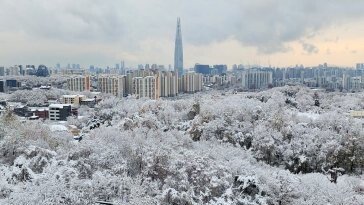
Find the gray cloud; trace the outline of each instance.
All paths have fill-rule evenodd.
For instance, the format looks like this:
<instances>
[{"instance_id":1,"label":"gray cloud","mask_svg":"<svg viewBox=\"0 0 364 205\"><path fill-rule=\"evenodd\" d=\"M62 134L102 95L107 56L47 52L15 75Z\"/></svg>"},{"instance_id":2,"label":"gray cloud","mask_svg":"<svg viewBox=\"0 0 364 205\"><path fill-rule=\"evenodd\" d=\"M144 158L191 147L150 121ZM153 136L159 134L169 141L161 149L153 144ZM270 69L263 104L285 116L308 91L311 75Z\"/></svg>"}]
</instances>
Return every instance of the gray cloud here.
<instances>
[{"instance_id":1,"label":"gray cloud","mask_svg":"<svg viewBox=\"0 0 364 205\"><path fill-rule=\"evenodd\" d=\"M303 50L309 54L315 54L319 52L319 50L315 45L302 41L300 41L300 42L302 46Z\"/></svg>"},{"instance_id":2,"label":"gray cloud","mask_svg":"<svg viewBox=\"0 0 364 205\"><path fill-rule=\"evenodd\" d=\"M88 1L84 0L72 1L67 0L63 1L57 0L53 1L37 0L30 1L22 0L17 2L6 0L0 1L1 18L0 23L2 31L12 30L36 37L55 39L66 41L105 40L114 40L119 38L123 33L125 26L123 19L117 12L117 4L111 3L104 5L102 1L94 0Z\"/></svg>"},{"instance_id":3,"label":"gray cloud","mask_svg":"<svg viewBox=\"0 0 364 205\"><path fill-rule=\"evenodd\" d=\"M270 0L266 1L256 1L250 4L246 3L242 6L241 19L237 37L242 42L246 44L256 46L262 50L267 47L272 48L274 53L274 47L280 48L282 46L276 46L289 42L304 38L310 38L323 28L327 27L333 24L340 24L359 17L363 17L364 15L360 10L364 9L364 3L356 1L344 1L332 0L334 1L324 0L317 1L311 0L300 1L284 0ZM281 51L278 48L276 51Z\"/></svg>"},{"instance_id":4,"label":"gray cloud","mask_svg":"<svg viewBox=\"0 0 364 205\"><path fill-rule=\"evenodd\" d=\"M260 53L274 53L291 51L286 43L311 38L316 35L318 31L331 25L342 24L354 19L363 18L364 2L353 0L344 1L338 0L257 0L253 1L247 0L196 0L192 1L170 0L125 0L121 1L113 0L16 0L0 0L0 32L14 32L21 33L31 39L47 39L64 43L76 44L80 43L103 43L118 46L123 50L140 50L140 42L144 40L157 39L167 39L173 42L176 17L180 16L182 20L183 41L190 44L203 45L231 38L238 40L242 45L255 47ZM317 52L313 45L302 45L307 52Z\"/></svg>"}]
</instances>

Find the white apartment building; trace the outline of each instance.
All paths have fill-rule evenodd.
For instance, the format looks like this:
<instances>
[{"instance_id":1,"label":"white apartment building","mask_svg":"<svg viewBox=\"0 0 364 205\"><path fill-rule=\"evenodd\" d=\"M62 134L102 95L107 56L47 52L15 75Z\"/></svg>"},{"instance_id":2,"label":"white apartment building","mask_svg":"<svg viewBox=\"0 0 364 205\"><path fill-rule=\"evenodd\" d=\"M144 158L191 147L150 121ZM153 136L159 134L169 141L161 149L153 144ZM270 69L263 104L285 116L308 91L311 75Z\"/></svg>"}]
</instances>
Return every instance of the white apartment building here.
<instances>
[{"instance_id":1,"label":"white apartment building","mask_svg":"<svg viewBox=\"0 0 364 205\"><path fill-rule=\"evenodd\" d=\"M351 77L351 90L358 91L362 90L363 86L362 79L362 77Z\"/></svg>"},{"instance_id":2,"label":"white apartment building","mask_svg":"<svg viewBox=\"0 0 364 205\"><path fill-rule=\"evenodd\" d=\"M91 81L90 76L74 76L68 79L67 80L67 86L69 90L74 91L82 92L83 91L90 91L91 87Z\"/></svg>"},{"instance_id":3,"label":"white apartment building","mask_svg":"<svg viewBox=\"0 0 364 205\"><path fill-rule=\"evenodd\" d=\"M203 77L203 75L199 73L191 72L189 72L182 76L181 80L180 78L179 86L180 88L178 89L182 92L187 93L195 93L201 91L202 91Z\"/></svg>"},{"instance_id":4,"label":"white apartment building","mask_svg":"<svg viewBox=\"0 0 364 205\"><path fill-rule=\"evenodd\" d=\"M104 75L98 77L98 88L100 92L104 93L108 93L114 95L118 97L123 97L126 95L125 88L126 84L126 80L125 76L113 75Z\"/></svg>"},{"instance_id":5,"label":"white apartment building","mask_svg":"<svg viewBox=\"0 0 364 205\"><path fill-rule=\"evenodd\" d=\"M353 77L349 76L351 75L343 74L342 83L342 88L348 91L359 91L363 89L364 87L364 76L359 76Z\"/></svg>"},{"instance_id":6,"label":"white apartment building","mask_svg":"<svg viewBox=\"0 0 364 205\"><path fill-rule=\"evenodd\" d=\"M168 72L162 71L164 72L159 72L157 80L157 89L159 93L157 94L161 97L174 97L178 95L178 77L176 73L174 72Z\"/></svg>"},{"instance_id":7,"label":"white apartment building","mask_svg":"<svg viewBox=\"0 0 364 205\"><path fill-rule=\"evenodd\" d=\"M268 88L269 85L272 84L273 80L272 73L271 71L266 71L250 69L251 70L247 70L242 73L242 85L244 89L257 89Z\"/></svg>"},{"instance_id":8,"label":"white apartment building","mask_svg":"<svg viewBox=\"0 0 364 205\"><path fill-rule=\"evenodd\" d=\"M154 76L155 75L154 71L147 69L140 69L138 70L128 71L125 78L126 78L126 84L125 91L127 95L129 94L133 94L133 78L138 77Z\"/></svg>"},{"instance_id":9,"label":"white apartment building","mask_svg":"<svg viewBox=\"0 0 364 205\"><path fill-rule=\"evenodd\" d=\"M157 77L155 76L147 76L145 77L134 77L133 80L133 94L137 96L139 98L144 98L144 97L152 99L158 99L159 97L159 92L158 88Z\"/></svg>"}]
</instances>

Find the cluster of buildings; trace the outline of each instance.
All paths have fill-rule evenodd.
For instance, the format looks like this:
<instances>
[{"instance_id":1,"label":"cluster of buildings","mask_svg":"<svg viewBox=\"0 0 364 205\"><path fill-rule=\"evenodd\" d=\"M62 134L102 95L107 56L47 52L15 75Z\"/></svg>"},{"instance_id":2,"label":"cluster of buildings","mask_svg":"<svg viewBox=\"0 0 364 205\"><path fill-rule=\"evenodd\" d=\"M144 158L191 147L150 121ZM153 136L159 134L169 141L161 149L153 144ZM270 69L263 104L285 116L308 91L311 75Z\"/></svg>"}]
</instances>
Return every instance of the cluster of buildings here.
<instances>
[{"instance_id":1,"label":"cluster of buildings","mask_svg":"<svg viewBox=\"0 0 364 205\"><path fill-rule=\"evenodd\" d=\"M260 67L259 66L247 68L241 65L234 65L232 70L228 70L226 65L212 65L197 64L189 70L181 69L177 69L171 70L155 64L139 65L140 69L134 70L125 68L123 61L113 68L102 69L97 73L88 70L75 68L54 70L41 65L36 70L34 66L27 65L25 71L22 66L15 66L5 69L1 66L0 68L0 92L9 92L17 90L21 85L18 78L12 76L24 74L25 75L37 73L35 74L39 76L48 75L58 75L67 78L67 85L68 89L76 92L89 91L96 91L104 93L108 93L120 97L124 97L130 95L134 95L140 98L145 97L155 99L162 97L174 97L181 93L193 93L210 88L219 89L232 88L238 88L251 91L283 86L288 85L303 85L315 88L323 88L327 90L350 91L360 91L364 89L364 63L360 63L356 64L356 69L331 66L325 64L314 67L307 67L299 66L284 68ZM1 77L3 73L6 77ZM179 66L180 62L175 65Z\"/></svg>"},{"instance_id":2,"label":"cluster of buildings","mask_svg":"<svg viewBox=\"0 0 364 205\"><path fill-rule=\"evenodd\" d=\"M273 86L277 87L278 86L294 84L299 84L311 87L323 88L327 90L354 91L359 91L364 89L364 68L353 69L351 68L342 68L334 66L328 66L325 62L325 64L314 67L309 67L297 66L293 68L287 68L281 69L277 68L271 70L273 77Z\"/></svg>"},{"instance_id":3,"label":"cluster of buildings","mask_svg":"<svg viewBox=\"0 0 364 205\"><path fill-rule=\"evenodd\" d=\"M230 87L239 88L243 90L250 91L265 89L273 87L278 87L288 85L302 85L314 88L322 88L331 91L360 91L364 89L364 63L359 63L356 65L356 69L339 67L335 66L330 66L326 63L313 67L309 67L299 66L283 68L262 67L258 66L246 68L242 65L233 65L232 70L228 72L225 65L217 65L211 66L207 65L195 64L194 71L203 75L203 85L206 87Z\"/></svg>"},{"instance_id":4,"label":"cluster of buildings","mask_svg":"<svg viewBox=\"0 0 364 205\"><path fill-rule=\"evenodd\" d=\"M237 83L241 85L243 90L250 90L250 91L269 88L272 87L278 87L288 85L302 85L314 88L322 88L331 91L360 91L364 89L364 63L357 63L356 69L350 68L345 68L333 66L329 66L325 63L315 67L309 67L299 66L284 68L260 67L255 67L247 69L240 65L234 65L232 72L237 79Z\"/></svg>"},{"instance_id":5,"label":"cluster of buildings","mask_svg":"<svg viewBox=\"0 0 364 205\"><path fill-rule=\"evenodd\" d=\"M0 77L3 76L21 76L32 75L36 76L45 77L49 76L51 74L49 68L44 65L39 65L36 69L36 66L34 65L24 65L26 66L20 65L13 65L15 66L5 67L0 67Z\"/></svg>"},{"instance_id":6,"label":"cluster of buildings","mask_svg":"<svg viewBox=\"0 0 364 205\"><path fill-rule=\"evenodd\" d=\"M78 116L78 108L83 105L90 107L94 107L99 100L96 97L92 99L88 98L83 95L62 95L61 99L55 100L51 100L46 104L42 106L36 107L30 107L21 103L2 101L0 101L0 113L4 113L7 108L13 111L13 113L21 117L31 120L43 119L44 120L48 119L52 121L66 121L68 117L73 116Z\"/></svg>"},{"instance_id":7,"label":"cluster of buildings","mask_svg":"<svg viewBox=\"0 0 364 205\"><path fill-rule=\"evenodd\" d=\"M114 95L118 97L125 97L129 95L133 95L139 98L146 98L157 99L161 97L174 97L178 95L178 93L194 93L202 90L203 75L197 73L189 72L179 77L177 73L173 71L167 71L149 70L139 69L141 70L129 71L125 75L111 74L103 74L92 77L88 75L82 76L73 76L67 79L67 86L69 90L76 91L91 91L91 90Z\"/></svg>"},{"instance_id":8,"label":"cluster of buildings","mask_svg":"<svg viewBox=\"0 0 364 205\"><path fill-rule=\"evenodd\" d=\"M211 67L210 65L196 64L194 68L194 71L198 73L200 73L207 76L215 75L219 75L226 74L227 72L227 65L214 65Z\"/></svg>"},{"instance_id":9,"label":"cluster of buildings","mask_svg":"<svg viewBox=\"0 0 364 205\"><path fill-rule=\"evenodd\" d=\"M168 71L164 67L156 64L139 65L137 70L126 70L124 60L120 64L116 64L115 68L108 68L102 72L93 66L90 67L89 71L97 75L91 76L81 72L77 76L73 76L68 79L67 82L68 89L75 91L85 91L96 90L102 93L108 93L120 97L124 97L129 95L133 95L139 98L144 98L157 99L161 97L174 97L181 93L193 93L201 91L203 86L203 74L198 72L189 72L185 73L183 67L183 54L182 37L180 20L178 17L177 23L175 47L174 70L172 71L170 65ZM69 68L66 74L75 74L74 70L81 70L75 65L71 73Z\"/></svg>"},{"instance_id":10,"label":"cluster of buildings","mask_svg":"<svg viewBox=\"0 0 364 205\"><path fill-rule=\"evenodd\" d=\"M81 95L63 95L60 103L50 104L48 107L48 112L49 120L54 121L66 121L68 116L77 116L78 114L78 110L79 106L83 106L82 105L90 107L94 107L98 100L97 100L96 96L92 99L85 97L87 96Z\"/></svg>"}]
</instances>

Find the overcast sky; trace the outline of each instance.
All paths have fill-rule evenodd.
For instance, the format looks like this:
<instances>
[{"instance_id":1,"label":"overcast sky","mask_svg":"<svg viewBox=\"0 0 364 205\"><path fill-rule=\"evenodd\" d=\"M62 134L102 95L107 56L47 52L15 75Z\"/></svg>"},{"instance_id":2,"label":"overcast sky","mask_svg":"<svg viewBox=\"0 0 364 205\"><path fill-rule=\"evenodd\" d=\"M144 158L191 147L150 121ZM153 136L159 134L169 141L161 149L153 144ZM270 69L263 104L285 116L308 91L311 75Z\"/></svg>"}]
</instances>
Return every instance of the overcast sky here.
<instances>
[{"instance_id":1,"label":"overcast sky","mask_svg":"<svg viewBox=\"0 0 364 205\"><path fill-rule=\"evenodd\" d=\"M256 64L279 66L286 66L298 64L315 65L325 62L336 65L351 66L358 62L364 62L364 1L354 0L212 0L16 0L0 0L0 65L27 64L46 64L53 67L58 62L64 66L68 63L79 63L84 66L92 64L102 66L108 65L112 66L123 59L127 66L134 66L138 64L153 63L168 65L173 63L174 42L177 17L181 17L185 66L192 67L195 63L218 64Z\"/></svg>"}]
</instances>

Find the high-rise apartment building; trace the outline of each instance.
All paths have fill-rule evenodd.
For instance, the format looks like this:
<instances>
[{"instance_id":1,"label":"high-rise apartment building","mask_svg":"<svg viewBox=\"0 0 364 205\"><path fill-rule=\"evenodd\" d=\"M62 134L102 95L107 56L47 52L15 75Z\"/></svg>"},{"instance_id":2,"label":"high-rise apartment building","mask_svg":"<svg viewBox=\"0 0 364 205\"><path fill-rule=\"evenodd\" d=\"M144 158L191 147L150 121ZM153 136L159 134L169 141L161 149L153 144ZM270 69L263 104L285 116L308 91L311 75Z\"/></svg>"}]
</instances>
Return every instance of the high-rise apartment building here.
<instances>
[{"instance_id":1,"label":"high-rise apartment building","mask_svg":"<svg viewBox=\"0 0 364 205\"><path fill-rule=\"evenodd\" d=\"M82 92L83 91L90 91L91 87L91 81L90 76L74 76L68 79L67 80L67 86L69 90L74 91Z\"/></svg>"},{"instance_id":2,"label":"high-rise apartment building","mask_svg":"<svg viewBox=\"0 0 364 205\"><path fill-rule=\"evenodd\" d=\"M355 77L351 77L351 78L350 82L351 80L350 90L355 91L359 91L363 88L362 77L357 76Z\"/></svg>"},{"instance_id":3,"label":"high-rise apartment building","mask_svg":"<svg viewBox=\"0 0 364 205\"><path fill-rule=\"evenodd\" d=\"M182 76L182 77L179 82L180 92L189 93L195 93L201 91L202 91L203 77L203 75L199 73L191 72L189 72Z\"/></svg>"},{"instance_id":4,"label":"high-rise apartment building","mask_svg":"<svg viewBox=\"0 0 364 205\"><path fill-rule=\"evenodd\" d=\"M126 78L125 76L115 75L104 75L98 77L98 88L100 92L104 93L108 93L114 95L118 97L124 97L126 94L125 90L126 84Z\"/></svg>"},{"instance_id":5,"label":"high-rise apartment building","mask_svg":"<svg viewBox=\"0 0 364 205\"><path fill-rule=\"evenodd\" d=\"M133 86L134 90L133 94L137 96L139 98L143 98L158 99L159 97L158 85L156 76L147 76L145 77L134 77L133 80Z\"/></svg>"},{"instance_id":6,"label":"high-rise apartment building","mask_svg":"<svg viewBox=\"0 0 364 205\"><path fill-rule=\"evenodd\" d=\"M175 45L174 62L174 69L177 74L178 72L178 76L182 76L183 74L183 53L182 38L181 27L180 18L178 18L177 21L176 37L175 41Z\"/></svg>"},{"instance_id":7,"label":"high-rise apartment building","mask_svg":"<svg viewBox=\"0 0 364 205\"><path fill-rule=\"evenodd\" d=\"M155 72L151 70L143 69L137 69L139 70L128 71L126 75L126 85L125 89L126 95L133 94L133 78L135 77L139 77L154 76L155 74Z\"/></svg>"},{"instance_id":8,"label":"high-rise apartment building","mask_svg":"<svg viewBox=\"0 0 364 205\"><path fill-rule=\"evenodd\" d=\"M248 69L250 70L243 71L242 74L242 85L244 89L257 89L268 88L272 83L273 82L272 73L271 71L258 70L252 69Z\"/></svg>"},{"instance_id":9,"label":"high-rise apartment building","mask_svg":"<svg viewBox=\"0 0 364 205\"><path fill-rule=\"evenodd\" d=\"M174 97L178 95L178 77L176 73L172 71L167 71L169 72L163 71L162 71L158 73L158 81L157 88L160 97Z\"/></svg>"}]
</instances>

